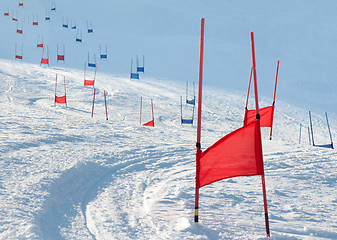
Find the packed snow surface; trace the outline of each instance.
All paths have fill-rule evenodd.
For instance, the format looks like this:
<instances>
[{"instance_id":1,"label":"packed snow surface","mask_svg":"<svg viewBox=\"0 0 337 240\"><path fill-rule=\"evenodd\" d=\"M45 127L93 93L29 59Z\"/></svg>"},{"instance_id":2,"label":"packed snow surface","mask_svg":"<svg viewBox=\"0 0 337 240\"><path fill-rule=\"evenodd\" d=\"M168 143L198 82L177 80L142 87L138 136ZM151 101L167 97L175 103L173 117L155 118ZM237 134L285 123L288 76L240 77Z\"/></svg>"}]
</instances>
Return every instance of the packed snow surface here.
<instances>
[{"instance_id":1,"label":"packed snow surface","mask_svg":"<svg viewBox=\"0 0 337 240\"><path fill-rule=\"evenodd\" d=\"M264 239L264 222L261 183L260 177L242 177L221 181L202 188L200 192L200 224L193 223L195 159L194 161L196 126L180 125L180 95L184 94L182 85L149 79L140 82L109 75L97 74L103 86L97 85L94 115L91 119L93 88L83 86L82 72L68 69L46 68L29 64L1 61L0 67L1 85L1 202L0 235L2 239L226 239ZM271 230L273 239L337 239L336 163L337 156L332 149L309 146L306 128L302 128L302 139L299 145L299 124L307 122L307 112L279 101L275 114L274 140L269 141L269 129L262 129L264 157ZM242 125L244 95L206 88L204 92L202 143L204 149L221 137ZM66 77L68 106L54 105L55 73ZM329 139L324 117L313 113L316 144L328 144ZM151 120L150 98L154 100L155 128L140 126L139 121L140 100L143 96L143 121ZM106 120L103 93L104 89L107 94L109 121ZM336 118L329 118L332 126L336 125Z\"/></svg>"},{"instance_id":2,"label":"packed snow surface","mask_svg":"<svg viewBox=\"0 0 337 240\"><path fill-rule=\"evenodd\" d=\"M336 50L331 47L336 34L327 37L335 28L336 16L332 14L337 8L335 1L327 1L325 8L314 1L233 1L229 2L215 1L218 5L210 5L210 1L172 1L166 4L155 1L80 1L55 1L56 12L49 12L54 1L24 1L24 8L18 8L19 1L5 0L0 5L2 12L9 11L10 17L0 16L2 35L0 72L0 239L265 239L265 233L261 177L238 177L217 182L200 189L200 223L193 223L196 125L180 125L180 96L185 97L186 81L196 81L198 70L199 23L201 17L206 17L206 40L201 143L204 150L225 135L242 126L248 78L251 65L249 31L256 31L257 68L260 106L270 106L277 59L280 59L280 84L274 117L273 140L269 140L269 129L262 129L262 135L271 239L337 239L337 180L336 151L330 148L309 146L308 125L308 107L312 106L313 127L316 145L331 144L324 111L328 111L332 137L337 135L336 97L332 90L336 88L334 61ZM84 87L84 65L89 53L91 57L96 53L98 68L95 86L96 90L95 105L92 118L93 87ZM138 53L139 59L145 53L145 73L140 75L140 80L129 80L130 62ZM50 66L39 65L43 51L35 46L42 35L49 46ZM62 17L71 26L75 21L82 32L83 44L75 42L76 30L62 28ZM142 124L151 120L151 98L154 104L154 128L142 126L140 122L140 98L143 97ZM66 45L66 62L56 63L56 45ZM60 97L64 92L63 78L66 82L67 106L54 103L55 93ZM108 60L99 59L98 45L108 45ZM15 42L19 53L24 42L24 61L14 60ZM310 31L321 33L309 39L300 35L308 29L310 24ZM183 104L184 117L192 117L193 107ZM94 35L87 34L87 22L93 22ZM33 15L38 15L39 27L32 26ZM322 26L328 23L333 27L329 33ZM16 33L16 28L21 25L24 31L23 35ZM13 15L20 19L18 24L10 20ZM104 93L106 94L108 121L106 117ZM55 92L55 75L58 74L58 87ZM45 15L50 15L51 22L44 21ZM93 76L93 70L87 67L89 77ZM249 105L253 109L253 95ZM308 45L312 47L309 58ZM216 89L209 85L221 86Z\"/></svg>"}]
</instances>

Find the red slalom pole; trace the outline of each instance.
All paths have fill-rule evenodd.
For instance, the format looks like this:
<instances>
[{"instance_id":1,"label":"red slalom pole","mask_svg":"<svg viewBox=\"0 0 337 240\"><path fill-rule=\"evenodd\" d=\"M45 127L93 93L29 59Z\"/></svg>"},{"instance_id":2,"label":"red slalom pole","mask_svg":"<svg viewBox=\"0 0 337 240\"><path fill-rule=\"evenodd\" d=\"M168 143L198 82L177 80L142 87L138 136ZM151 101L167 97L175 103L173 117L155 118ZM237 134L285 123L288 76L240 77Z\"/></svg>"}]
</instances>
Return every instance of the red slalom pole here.
<instances>
[{"instance_id":1,"label":"red slalom pole","mask_svg":"<svg viewBox=\"0 0 337 240\"><path fill-rule=\"evenodd\" d=\"M246 108L245 106L246 110L248 107L248 102L250 93L251 83L252 76L253 70L253 65L251 68L250 77L248 89L246 103Z\"/></svg>"},{"instance_id":2,"label":"red slalom pole","mask_svg":"<svg viewBox=\"0 0 337 240\"><path fill-rule=\"evenodd\" d=\"M151 98L151 103L152 113L153 127L154 125L154 112L153 105L153 101Z\"/></svg>"},{"instance_id":3,"label":"red slalom pole","mask_svg":"<svg viewBox=\"0 0 337 240\"><path fill-rule=\"evenodd\" d=\"M261 142L260 122L259 106L258 101L257 81L256 69L255 52L254 38L254 34L255 33L251 32L251 37L252 57L253 66L254 86L255 95L256 115L257 123L259 139ZM265 218L266 232L266 236L270 238L269 220L267 204L266 191L265 182L264 167L262 164L262 172L261 176L262 182L263 195L264 207ZM261 155L262 160L263 159L262 148L262 144L260 144L261 148L256 150L260 152Z\"/></svg>"},{"instance_id":4,"label":"red slalom pole","mask_svg":"<svg viewBox=\"0 0 337 240\"><path fill-rule=\"evenodd\" d=\"M247 125L248 105L250 90L251 86L251 82L253 70L253 65L251 68L250 77L248 89L246 103L245 109L244 122L244 126L246 126Z\"/></svg>"},{"instance_id":5,"label":"red slalom pole","mask_svg":"<svg viewBox=\"0 0 337 240\"><path fill-rule=\"evenodd\" d=\"M65 98L67 94L66 93L66 88L65 75L64 78L64 86ZM66 108L67 106L67 99L66 101Z\"/></svg>"},{"instance_id":6,"label":"red slalom pole","mask_svg":"<svg viewBox=\"0 0 337 240\"><path fill-rule=\"evenodd\" d=\"M86 72L86 61L85 61L84 74L84 84L85 86L85 82Z\"/></svg>"},{"instance_id":7,"label":"red slalom pole","mask_svg":"<svg viewBox=\"0 0 337 240\"><path fill-rule=\"evenodd\" d=\"M272 120L274 116L274 110L275 102L276 94L277 82L278 78L279 64L279 60L277 63L277 68L276 75L275 84L274 91L273 102L272 107L273 105ZM270 140L272 140L272 136L273 124L273 120L272 123L270 131Z\"/></svg>"},{"instance_id":8,"label":"red slalom pole","mask_svg":"<svg viewBox=\"0 0 337 240\"><path fill-rule=\"evenodd\" d=\"M93 100L92 111L91 117L93 117L94 112L94 108L95 96L96 88L94 88Z\"/></svg>"},{"instance_id":9,"label":"red slalom pole","mask_svg":"<svg viewBox=\"0 0 337 240\"><path fill-rule=\"evenodd\" d=\"M58 76L56 73L56 77L55 88L55 95L54 102L54 106L56 106L56 101L57 87L57 76Z\"/></svg>"},{"instance_id":10,"label":"red slalom pole","mask_svg":"<svg viewBox=\"0 0 337 240\"><path fill-rule=\"evenodd\" d=\"M104 96L105 104L106 116L106 120L108 120L108 116L107 105L106 96L106 92L104 89Z\"/></svg>"},{"instance_id":11,"label":"red slalom pole","mask_svg":"<svg viewBox=\"0 0 337 240\"><path fill-rule=\"evenodd\" d=\"M204 24L205 20L203 17L201 20L200 47L200 51L199 68L199 80L198 101L198 113L197 132L196 153L196 170L195 191L195 205L194 218L194 222L198 222L199 218L199 194L200 182L199 178L200 168L200 160L202 151L201 150L201 118L202 96L202 89L203 67L203 62L204 40Z\"/></svg>"}]
</instances>

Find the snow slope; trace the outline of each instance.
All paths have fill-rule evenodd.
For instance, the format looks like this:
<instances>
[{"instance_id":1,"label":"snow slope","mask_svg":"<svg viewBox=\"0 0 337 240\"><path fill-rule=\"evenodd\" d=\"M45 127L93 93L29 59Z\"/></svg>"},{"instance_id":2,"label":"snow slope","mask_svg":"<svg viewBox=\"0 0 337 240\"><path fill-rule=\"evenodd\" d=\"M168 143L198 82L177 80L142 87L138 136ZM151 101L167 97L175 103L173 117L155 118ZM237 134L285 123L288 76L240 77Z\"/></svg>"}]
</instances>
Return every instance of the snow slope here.
<instances>
[{"instance_id":1,"label":"snow slope","mask_svg":"<svg viewBox=\"0 0 337 240\"><path fill-rule=\"evenodd\" d=\"M48 69L34 65L1 60L1 154L1 210L0 239L229 239L264 239L263 209L260 177L235 178L213 184L201 189L200 204L200 225L193 224L195 127L179 125L180 95L184 94L183 86L176 83L147 79L137 82L111 75L97 75L108 93L109 121L105 120L103 96L103 86L98 86L94 115L91 119L92 88L83 87L82 73L76 70L53 68ZM302 144L298 144L299 124L306 119L307 112L279 101L276 109L274 139L269 142L267 129L263 129L263 143L272 239L336 239L336 234L336 155L334 150L309 146L303 130ZM244 95L206 88L203 118L202 145L204 149L224 135L241 126L243 113ZM68 96L68 107L54 106L53 100L55 72L62 76L66 76ZM155 113L155 128L139 127L139 107L140 95L144 100L144 120L150 117L150 98L154 99ZM316 117L314 123L317 143L328 143L327 131L323 117ZM336 117L330 119L332 126L336 125ZM262 99L262 104L271 100Z\"/></svg>"},{"instance_id":2,"label":"snow slope","mask_svg":"<svg viewBox=\"0 0 337 240\"><path fill-rule=\"evenodd\" d=\"M280 85L276 106L273 141L269 140L269 129L262 129L266 179L272 239L337 239L336 156L335 150L308 146L308 109L320 109L312 112L316 144L329 144L329 137L323 113L328 108L332 134L336 137L337 116L334 106L337 99L332 91L335 87L334 74L333 26L335 2L330 1L323 5L310 0L305 3L298 1L233 1L210 4L206 1L172 1L166 4L155 1L84 1L56 1L56 13L50 13L51 23L42 20L52 1L25 0L23 9L17 8L17 2L7 0L0 3L1 9L18 10L19 17L25 18L24 35L15 34L16 24L5 17L0 17L3 42L0 46L0 95L1 148L0 170L0 239L265 239L261 181L259 177L243 177L224 180L202 188L200 192L200 224L193 223L196 127L180 125L180 95L185 96L185 82L197 79L199 32L200 17L206 17L205 80L202 132L202 148L205 149L226 134L242 126L246 90L250 66L249 31L254 30L256 34L257 67L261 106L270 105L277 58L280 59ZM96 53L98 64L96 105L93 119L91 115L93 88L83 86L83 66L89 52ZM138 82L128 80L131 58L144 53L146 58L145 73ZM66 77L68 106L54 105L55 74ZM42 52L36 46L38 34L49 44L51 64L49 68L38 65ZM83 34L83 44L75 44L76 31L61 28L62 17L76 21ZM155 128L142 127L139 123L139 104L143 96L143 122L151 119L150 100L154 100L155 116ZM24 62L13 60L14 42L24 43ZM56 63L56 43L66 45L66 63ZM108 44L108 61L98 60L98 44ZM31 24L32 13L39 13L40 26L35 29ZM109 120L105 119L103 90L107 92ZM94 35L86 34L86 20L93 21ZM299 139L299 124L303 124L301 145ZM214 89L209 85L215 85L229 89ZM315 37L309 38L311 31ZM323 28L327 24L332 28Z\"/></svg>"}]
</instances>

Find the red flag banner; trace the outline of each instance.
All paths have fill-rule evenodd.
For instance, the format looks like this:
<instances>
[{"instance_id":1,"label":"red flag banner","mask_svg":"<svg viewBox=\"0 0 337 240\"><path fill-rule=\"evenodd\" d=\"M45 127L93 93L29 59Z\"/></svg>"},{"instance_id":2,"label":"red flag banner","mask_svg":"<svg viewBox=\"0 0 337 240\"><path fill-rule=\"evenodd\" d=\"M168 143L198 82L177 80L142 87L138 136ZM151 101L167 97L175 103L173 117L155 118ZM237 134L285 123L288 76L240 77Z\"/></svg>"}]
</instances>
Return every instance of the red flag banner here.
<instances>
[{"instance_id":1,"label":"red flag banner","mask_svg":"<svg viewBox=\"0 0 337 240\"><path fill-rule=\"evenodd\" d=\"M55 103L65 104L66 102L66 95L65 95L61 97L55 96Z\"/></svg>"},{"instance_id":2,"label":"red flag banner","mask_svg":"<svg viewBox=\"0 0 337 240\"><path fill-rule=\"evenodd\" d=\"M65 60L64 55L57 55L57 61L64 61Z\"/></svg>"},{"instance_id":3,"label":"red flag banner","mask_svg":"<svg viewBox=\"0 0 337 240\"><path fill-rule=\"evenodd\" d=\"M42 58L41 60L41 64L47 64L48 66L49 62L49 59L47 58Z\"/></svg>"},{"instance_id":4,"label":"red flag banner","mask_svg":"<svg viewBox=\"0 0 337 240\"><path fill-rule=\"evenodd\" d=\"M148 122L144 124L143 125L143 126L147 126L154 127L154 120L152 120Z\"/></svg>"},{"instance_id":5,"label":"red flag banner","mask_svg":"<svg viewBox=\"0 0 337 240\"><path fill-rule=\"evenodd\" d=\"M255 121L230 133L219 140L202 153L200 161L199 188L220 180L233 177L242 176L263 175L263 163L260 131L256 119Z\"/></svg>"},{"instance_id":6,"label":"red flag banner","mask_svg":"<svg viewBox=\"0 0 337 240\"><path fill-rule=\"evenodd\" d=\"M260 119L260 127L272 127L273 123L274 107L275 106L269 106L267 107L261 108L259 109ZM245 126L256 120L256 110L248 110L246 109L244 122L244 126Z\"/></svg>"},{"instance_id":7,"label":"red flag banner","mask_svg":"<svg viewBox=\"0 0 337 240\"><path fill-rule=\"evenodd\" d=\"M94 86L94 84L95 80L84 80L84 86Z\"/></svg>"}]
</instances>

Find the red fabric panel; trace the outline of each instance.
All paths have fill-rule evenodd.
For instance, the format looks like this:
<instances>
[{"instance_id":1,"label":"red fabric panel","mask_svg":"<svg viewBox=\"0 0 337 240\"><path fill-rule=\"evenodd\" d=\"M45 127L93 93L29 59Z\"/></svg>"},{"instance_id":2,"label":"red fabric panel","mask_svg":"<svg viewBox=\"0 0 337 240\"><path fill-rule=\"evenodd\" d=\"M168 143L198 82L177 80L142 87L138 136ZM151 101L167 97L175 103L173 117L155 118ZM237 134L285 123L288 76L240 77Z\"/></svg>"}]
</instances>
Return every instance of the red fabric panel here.
<instances>
[{"instance_id":1,"label":"red fabric panel","mask_svg":"<svg viewBox=\"0 0 337 240\"><path fill-rule=\"evenodd\" d=\"M17 59L21 59L22 61L23 57L19 55L16 55L15 58Z\"/></svg>"},{"instance_id":2,"label":"red fabric panel","mask_svg":"<svg viewBox=\"0 0 337 240\"><path fill-rule=\"evenodd\" d=\"M272 127L273 122L274 106L269 106L267 107L261 108L259 109L260 113L260 126L263 127ZM254 110L248 110L245 115L244 125L248 124L256 120L256 111Z\"/></svg>"},{"instance_id":3,"label":"red fabric panel","mask_svg":"<svg viewBox=\"0 0 337 240\"><path fill-rule=\"evenodd\" d=\"M66 95L65 95L61 97L55 96L55 102L58 103L65 104L66 102Z\"/></svg>"},{"instance_id":4,"label":"red fabric panel","mask_svg":"<svg viewBox=\"0 0 337 240\"><path fill-rule=\"evenodd\" d=\"M84 86L94 86L94 80L84 80Z\"/></svg>"},{"instance_id":5,"label":"red fabric panel","mask_svg":"<svg viewBox=\"0 0 337 240\"><path fill-rule=\"evenodd\" d=\"M37 44L38 49L39 48L43 48L43 43L39 44Z\"/></svg>"},{"instance_id":6,"label":"red fabric panel","mask_svg":"<svg viewBox=\"0 0 337 240\"><path fill-rule=\"evenodd\" d=\"M240 176L246 176L261 175L263 172L263 163L261 139L260 130L256 120L246 126L238 129L222 138L202 153L200 163L199 187L201 187L223 179Z\"/></svg>"},{"instance_id":7,"label":"red fabric panel","mask_svg":"<svg viewBox=\"0 0 337 240\"><path fill-rule=\"evenodd\" d=\"M49 64L49 59L47 58L42 58L41 60L41 64Z\"/></svg>"},{"instance_id":8,"label":"red fabric panel","mask_svg":"<svg viewBox=\"0 0 337 240\"><path fill-rule=\"evenodd\" d=\"M23 3L19 3L19 6L23 6Z\"/></svg>"},{"instance_id":9,"label":"red fabric panel","mask_svg":"<svg viewBox=\"0 0 337 240\"><path fill-rule=\"evenodd\" d=\"M12 17L13 22L14 21L18 21L16 18Z\"/></svg>"},{"instance_id":10,"label":"red fabric panel","mask_svg":"<svg viewBox=\"0 0 337 240\"><path fill-rule=\"evenodd\" d=\"M57 55L57 60L60 61L64 61L64 55Z\"/></svg>"},{"instance_id":11,"label":"red fabric panel","mask_svg":"<svg viewBox=\"0 0 337 240\"><path fill-rule=\"evenodd\" d=\"M33 25L38 26L38 22L33 22Z\"/></svg>"},{"instance_id":12,"label":"red fabric panel","mask_svg":"<svg viewBox=\"0 0 337 240\"><path fill-rule=\"evenodd\" d=\"M4 13L4 16L9 16L9 13Z\"/></svg>"},{"instance_id":13,"label":"red fabric panel","mask_svg":"<svg viewBox=\"0 0 337 240\"><path fill-rule=\"evenodd\" d=\"M17 33L22 34L23 34L23 30L21 30L17 29Z\"/></svg>"},{"instance_id":14,"label":"red fabric panel","mask_svg":"<svg viewBox=\"0 0 337 240\"><path fill-rule=\"evenodd\" d=\"M144 124L142 125L144 126L149 126L154 127L154 120L152 120L148 122Z\"/></svg>"}]
</instances>

